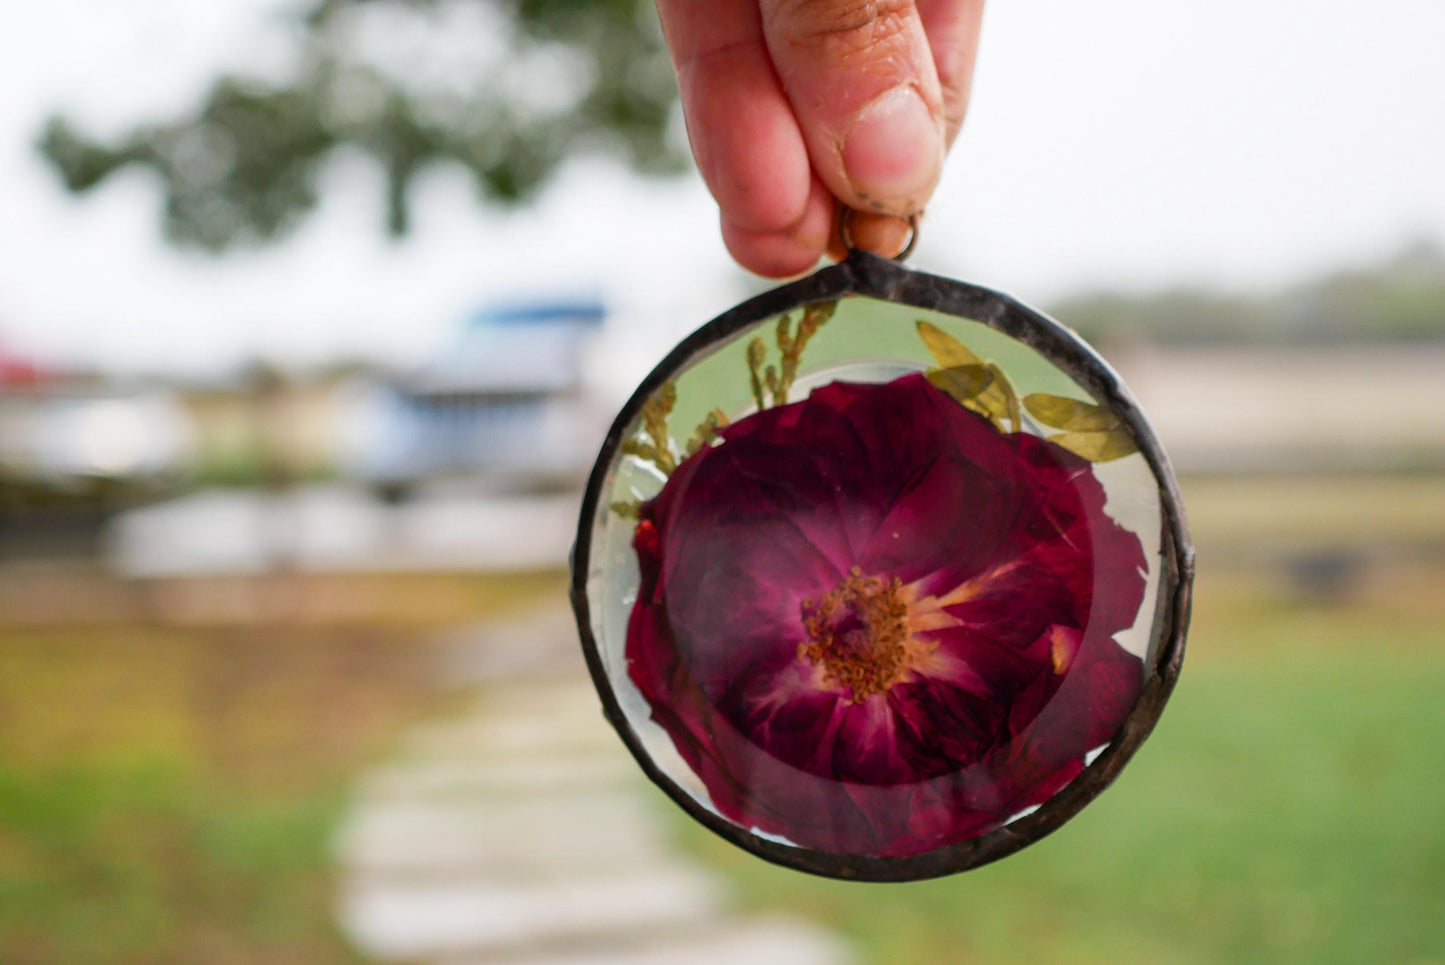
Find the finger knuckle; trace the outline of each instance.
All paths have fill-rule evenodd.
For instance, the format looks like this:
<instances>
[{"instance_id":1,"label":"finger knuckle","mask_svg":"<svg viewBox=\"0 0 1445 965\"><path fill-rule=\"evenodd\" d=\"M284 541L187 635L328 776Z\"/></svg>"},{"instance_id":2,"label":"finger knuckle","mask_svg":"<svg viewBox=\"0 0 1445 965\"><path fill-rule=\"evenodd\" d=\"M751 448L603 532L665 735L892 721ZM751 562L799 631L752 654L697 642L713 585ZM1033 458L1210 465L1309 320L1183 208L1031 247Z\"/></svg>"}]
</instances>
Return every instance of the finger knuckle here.
<instances>
[{"instance_id":1,"label":"finger knuckle","mask_svg":"<svg viewBox=\"0 0 1445 965\"><path fill-rule=\"evenodd\" d=\"M779 19L789 27L790 42L797 46L815 49L826 56L844 58L899 43L904 39L913 11L912 3L907 0L786 0L780 6Z\"/></svg>"}]
</instances>

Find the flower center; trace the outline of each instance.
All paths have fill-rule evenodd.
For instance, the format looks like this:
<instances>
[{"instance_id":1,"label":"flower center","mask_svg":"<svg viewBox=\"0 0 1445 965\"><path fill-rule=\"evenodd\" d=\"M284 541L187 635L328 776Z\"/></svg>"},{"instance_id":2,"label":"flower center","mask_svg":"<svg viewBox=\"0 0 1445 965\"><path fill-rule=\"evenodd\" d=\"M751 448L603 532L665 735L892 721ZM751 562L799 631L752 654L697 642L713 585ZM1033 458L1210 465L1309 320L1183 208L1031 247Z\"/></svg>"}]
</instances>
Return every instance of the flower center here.
<instances>
[{"instance_id":1,"label":"flower center","mask_svg":"<svg viewBox=\"0 0 1445 965\"><path fill-rule=\"evenodd\" d=\"M904 587L898 578L888 582L876 577L864 577L856 566L844 580L819 601L804 600L800 609L808 640L799 647L799 655L824 670L827 684L850 688L853 702L860 702L893 686L905 673L909 633L909 609Z\"/></svg>"}]
</instances>

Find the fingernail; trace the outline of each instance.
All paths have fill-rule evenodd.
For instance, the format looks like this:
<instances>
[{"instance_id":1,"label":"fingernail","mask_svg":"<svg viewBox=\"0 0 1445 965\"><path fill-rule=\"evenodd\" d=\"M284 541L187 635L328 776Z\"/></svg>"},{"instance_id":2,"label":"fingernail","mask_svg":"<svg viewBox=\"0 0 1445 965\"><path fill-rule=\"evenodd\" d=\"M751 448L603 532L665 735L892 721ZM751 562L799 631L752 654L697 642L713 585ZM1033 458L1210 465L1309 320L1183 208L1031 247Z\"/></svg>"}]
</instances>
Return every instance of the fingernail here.
<instances>
[{"instance_id":1,"label":"fingernail","mask_svg":"<svg viewBox=\"0 0 1445 965\"><path fill-rule=\"evenodd\" d=\"M943 145L940 130L921 97L913 87L905 86L891 90L867 106L859 115L843 146L842 158L846 174L855 191L873 210L906 214L918 210L935 185L941 168Z\"/></svg>"}]
</instances>

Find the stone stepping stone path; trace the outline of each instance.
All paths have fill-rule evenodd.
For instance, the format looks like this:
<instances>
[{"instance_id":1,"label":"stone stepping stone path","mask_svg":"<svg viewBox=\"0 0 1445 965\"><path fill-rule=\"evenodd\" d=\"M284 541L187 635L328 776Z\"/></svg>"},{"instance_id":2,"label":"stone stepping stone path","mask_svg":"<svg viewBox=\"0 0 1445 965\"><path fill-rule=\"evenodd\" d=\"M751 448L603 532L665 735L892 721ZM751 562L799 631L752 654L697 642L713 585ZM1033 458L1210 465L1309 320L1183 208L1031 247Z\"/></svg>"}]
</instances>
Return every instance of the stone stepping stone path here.
<instances>
[{"instance_id":1,"label":"stone stepping stone path","mask_svg":"<svg viewBox=\"0 0 1445 965\"><path fill-rule=\"evenodd\" d=\"M521 624L488 628L448 640L444 678L478 690L469 710L456 718L420 725L405 736L395 759L364 776L335 843L343 871L338 913L342 929L361 951L378 961L442 965L847 965L855 960L841 938L798 918L736 912L720 877L675 850L664 808L604 719L574 646L566 614L550 613Z\"/></svg>"}]
</instances>

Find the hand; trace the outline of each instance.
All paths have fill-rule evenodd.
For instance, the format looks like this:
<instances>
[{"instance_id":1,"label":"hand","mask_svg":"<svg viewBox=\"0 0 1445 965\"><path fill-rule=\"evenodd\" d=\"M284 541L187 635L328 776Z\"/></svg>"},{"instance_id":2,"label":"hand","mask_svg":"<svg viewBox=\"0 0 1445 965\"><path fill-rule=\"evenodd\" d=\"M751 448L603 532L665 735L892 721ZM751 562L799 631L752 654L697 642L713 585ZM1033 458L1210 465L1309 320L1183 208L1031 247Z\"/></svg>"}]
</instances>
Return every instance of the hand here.
<instances>
[{"instance_id":1,"label":"hand","mask_svg":"<svg viewBox=\"0 0 1445 965\"><path fill-rule=\"evenodd\" d=\"M858 212L851 226L855 244L891 256L903 247L908 233L907 216L921 212L936 185L944 156L964 120L984 0L657 0L663 26L675 65L692 149L703 176L720 207L723 239L739 264L764 276L788 276L808 270L825 251L837 258L844 254L836 225L838 201Z\"/></svg>"}]
</instances>

